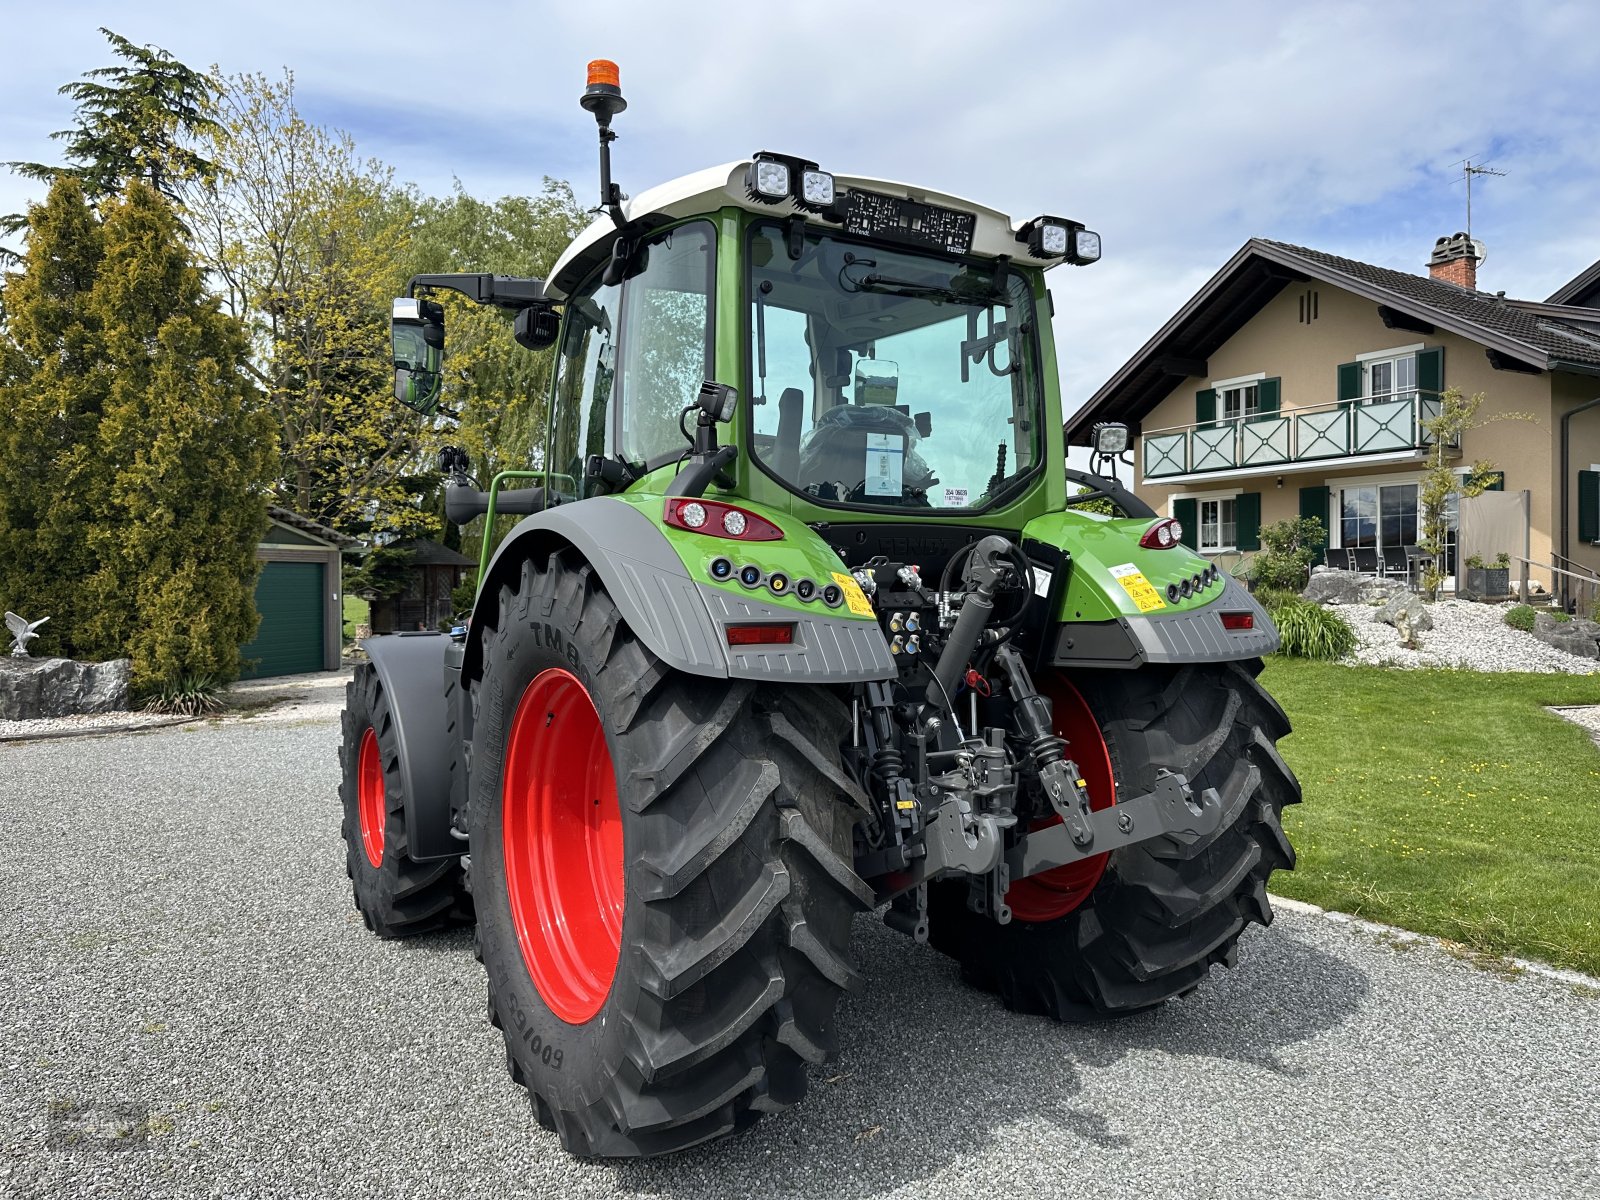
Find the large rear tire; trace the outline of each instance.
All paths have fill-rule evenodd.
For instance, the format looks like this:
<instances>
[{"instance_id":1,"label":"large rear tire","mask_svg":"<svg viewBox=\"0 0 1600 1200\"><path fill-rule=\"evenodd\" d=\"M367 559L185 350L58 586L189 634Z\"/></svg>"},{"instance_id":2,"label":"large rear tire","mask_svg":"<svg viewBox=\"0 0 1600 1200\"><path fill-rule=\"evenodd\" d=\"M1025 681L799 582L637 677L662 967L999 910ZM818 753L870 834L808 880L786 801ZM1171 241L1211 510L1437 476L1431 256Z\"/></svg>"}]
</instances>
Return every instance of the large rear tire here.
<instances>
[{"instance_id":1,"label":"large rear tire","mask_svg":"<svg viewBox=\"0 0 1600 1200\"><path fill-rule=\"evenodd\" d=\"M694 678L667 668L634 637L588 565L567 551L523 563L517 585L499 589L495 611L481 615L483 675L471 681L470 870L491 1020L504 1031L510 1074L530 1091L538 1118L576 1155L631 1156L673 1152L733 1131L802 1098L808 1066L836 1053L836 999L857 979L849 955L850 916L871 902L871 892L851 870L851 785L839 764L849 710L825 689Z\"/></svg>"},{"instance_id":2,"label":"large rear tire","mask_svg":"<svg viewBox=\"0 0 1600 1200\"><path fill-rule=\"evenodd\" d=\"M342 721L341 768L342 835L347 845L347 873L351 879L355 906L369 929L385 938L409 937L445 928L470 918L460 858L421 862L410 858L399 764L399 748L390 703L375 667L362 663L349 684Z\"/></svg>"},{"instance_id":3,"label":"large rear tire","mask_svg":"<svg viewBox=\"0 0 1600 1200\"><path fill-rule=\"evenodd\" d=\"M1078 760L1108 762L1119 798L1148 792L1160 768L1182 772L1196 789L1216 787L1223 807L1223 823L1211 836L1185 847L1162 837L1113 851L1088 895L1063 914L999 926L967 909L965 883L930 888L930 940L958 961L968 982L997 994L1010 1009L1077 1021L1133 1014L1195 989L1213 964L1234 965L1237 940L1251 921L1267 925L1273 919L1266 889L1272 871L1293 868L1294 854L1279 822L1282 807L1300 800L1300 787L1274 747L1290 728L1282 710L1257 683L1258 661L1080 674L1072 678L1104 736L1099 746L1076 734L1069 752Z\"/></svg>"}]
</instances>

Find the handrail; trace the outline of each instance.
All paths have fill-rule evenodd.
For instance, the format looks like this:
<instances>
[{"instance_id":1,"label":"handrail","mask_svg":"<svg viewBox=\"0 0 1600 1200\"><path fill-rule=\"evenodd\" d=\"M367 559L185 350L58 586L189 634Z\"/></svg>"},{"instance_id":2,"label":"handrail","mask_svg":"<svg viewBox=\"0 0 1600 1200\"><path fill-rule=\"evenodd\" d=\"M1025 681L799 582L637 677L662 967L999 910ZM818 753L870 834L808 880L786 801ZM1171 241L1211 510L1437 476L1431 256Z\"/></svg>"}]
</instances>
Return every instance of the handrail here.
<instances>
[{"instance_id":1,"label":"handrail","mask_svg":"<svg viewBox=\"0 0 1600 1200\"><path fill-rule=\"evenodd\" d=\"M1578 581L1576 585L1564 584L1560 589L1561 603L1565 606L1570 603L1576 606L1586 591L1590 593L1589 600L1591 604L1600 601L1600 576L1581 568L1582 573L1557 567L1550 563L1539 562L1520 555L1510 555L1512 561L1522 564L1519 579L1519 597L1524 604L1529 598L1529 570L1534 567L1551 572L1553 585L1558 582L1557 577Z\"/></svg>"},{"instance_id":2,"label":"handrail","mask_svg":"<svg viewBox=\"0 0 1600 1200\"><path fill-rule=\"evenodd\" d=\"M498 497L503 482L512 479L537 479L542 482L547 478L547 472L543 470L507 470L497 473L493 478L489 488L480 555L478 578L480 587L485 576L493 547L493 539Z\"/></svg>"}]
</instances>

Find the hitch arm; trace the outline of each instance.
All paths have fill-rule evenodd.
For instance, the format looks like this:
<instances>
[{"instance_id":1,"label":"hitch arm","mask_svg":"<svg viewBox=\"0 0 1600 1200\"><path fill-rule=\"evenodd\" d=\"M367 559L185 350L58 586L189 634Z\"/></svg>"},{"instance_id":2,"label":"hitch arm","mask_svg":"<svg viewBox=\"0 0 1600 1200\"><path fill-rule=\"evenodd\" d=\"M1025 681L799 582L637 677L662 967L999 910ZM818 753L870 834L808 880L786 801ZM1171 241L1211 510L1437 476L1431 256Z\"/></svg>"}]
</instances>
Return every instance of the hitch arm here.
<instances>
[{"instance_id":1,"label":"hitch arm","mask_svg":"<svg viewBox=\"0 0 1600 1200\"><path fill-rule=\"evenodd\" d=\"M1196 797L1184 775L1161 770L1151 792L1087 814L1075 810L1071 815L1087 826L1088 840L1077 840L1065 820L1067 806L1050 796L1064 822L1031 832L1006 856L1013 880L1079 861L1088 857L1163 835L1180 844L1189 844L1213 832L1222 822L1222 806L1215 788L1206 788Z\"/></svg>"}]
</instances>

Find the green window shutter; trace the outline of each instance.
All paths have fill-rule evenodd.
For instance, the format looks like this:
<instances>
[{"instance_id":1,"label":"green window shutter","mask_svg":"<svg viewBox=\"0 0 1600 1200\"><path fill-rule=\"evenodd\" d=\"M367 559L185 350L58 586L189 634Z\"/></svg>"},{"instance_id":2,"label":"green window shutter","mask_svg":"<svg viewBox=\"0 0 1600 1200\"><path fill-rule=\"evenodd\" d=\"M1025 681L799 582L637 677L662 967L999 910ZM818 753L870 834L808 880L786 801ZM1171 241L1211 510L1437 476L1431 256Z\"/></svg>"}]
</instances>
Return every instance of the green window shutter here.
<instances>
[{"instance_id":1,"label":"green window shutter","mask_svg":"<svg viewBox=\"0 0 1600 1200\"><path fill-rule=\"evenodd\" d=\"M1241 550L1260 550L1260 533L1261 497L1260 493L1242 493L1237 496L1235 502L1236 536L1236 549Z\"/></svg>"},{"instance_id":2,"label":"green window shutter","mask_svg":"<svg viewBox=\"0 0 1600 1200\"><path fill-rule=\"evenodd\" d=\"M1347 407L1358 399L1362 392L1362 371L1360 362L1353 362L1339 365L1337 369L1337 397L1339 402Z\"/></svg>"},{"instance_id":3,"label":"green window shutter","mask_svg":"<svg viewBox=\"0 0 1600 1200\"><path fill-rule=\"evenodd\" d=\"M1209 428L1215 422L1217 398L1215 389L1208 388L1197 391L1196 398L1196 422L1199 426Z\"/></svg>"},{"instance_id":4,"label":"green window shutter","mask_svg":"<svg viewBox=\"0 0 1600 1200\"><path fill-rule=\"evenodd\" d=\"M1278 415L1281 405L1281 378L1262 379L1258 384L1258 416L1252 419L1261 420L1272 419Z\"/></svg>"},{"instance_id":5,"label":"green window shutter","mask_svg":"<svg viewBox=\"0 0 1600 1200\"><path fill-rule=\"evenodd\" d=\"M1443 390L1443 347L1437 347L1419 351L1416 357L1417 365L1417 384L1419 391L1426 393L1437 393Z\"/></svg>"},{"instance_id":6,"label":"green window shutter","mask_svg":"<svg viewBox=\"0 0 1600 1200\"><path fill-rule=\"evenodd\" d=\"M1323 530L1320 549L1325 552L1329 545L1330 523L1329 513L1330 489L1325 486L1301 487L1299 494L1299 514L1302 519L1316 519L1321 523Z\"/></svg>"},{"instance_id":7,"label":"green window shutter","mask_svg":"<svg viewBox=\"0 0 1600 1200\"><path fill-rule=\"evenodd\" d=\"M1192 550L1198 547L1198 508L1196 499L1175 499L1172 505L1172 515L1182 525L1181 543Z\"/></svg>"},{"instance_id":8,"label":"green window shutter","mask_svg":"<svg viewBox=\"0 0 1600 1200\"><path fill-rule=\"evenodd\" d=\"M1592 543L1600 542L1600 471L1579 471L1578 476L1578 536L1580 540Z\"/></svg>"},{"instance_id":9,"label":"green window shutter","mask_svg":"<svg viewBox=\"0 0 1600 1200\"><path fill-rule=\"evenodd\" d=\"M1504 491L1505 477L1503 472L1494 472L1489 478L1485 486L1485 491Z\"/></svg>"}]
</instances>

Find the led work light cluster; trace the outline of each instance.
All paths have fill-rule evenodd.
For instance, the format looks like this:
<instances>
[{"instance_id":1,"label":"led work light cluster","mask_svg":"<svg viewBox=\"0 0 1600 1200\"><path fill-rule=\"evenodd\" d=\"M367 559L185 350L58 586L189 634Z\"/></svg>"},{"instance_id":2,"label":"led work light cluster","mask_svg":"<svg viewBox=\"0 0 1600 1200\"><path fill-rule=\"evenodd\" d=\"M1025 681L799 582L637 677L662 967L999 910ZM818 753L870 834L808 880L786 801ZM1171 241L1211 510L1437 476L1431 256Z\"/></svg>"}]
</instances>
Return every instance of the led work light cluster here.
<instances>
[{"instance_id":1,"label":"led work light cluster","mask_svg":"<svg viewBox=\"0 0 1600 1200\"><path fill-rule=\"evenodd\" d=\"M1087 265L1098 261L1101 256L1101 240L1099 234L1089 230L1079 222L1047 215L1042 215L1028 222L1017 231L1016 239L1026 244L1030 254L1036 258L1061 258L1074 265Z\"/></svg>"},{"instance_id":2,"label":"led work light cluster","mask_svg":"<svg viewBox=\"0 0 1600 1200\"><path fill-rule=\"evenodd\" d=\"M793 579L782 571L767 571L752 562L738 565L728 558L720 556L711 561L708 569L712 578L720 582L735 580L746 589L753 591L764 588L775 596L786 597L791 596L805 603L819 601L830 608L838 608L844 601L843 591L835 584L820 585L808 578Z\"/></svg>"},{"instance_id":3,"label":"led work light cluster","mask_svg":"<svg viewBox=\"0 0 1600 1200\"><path fill-rule=\"evenodd\" d=\"M817 163L793 157L764 151L756 154L745 179L749 195L758 202L776 204L789 199L801 207L814 211L831 208L837 198L833 174L818 169Z\"/></svg>"}]
</instances>

